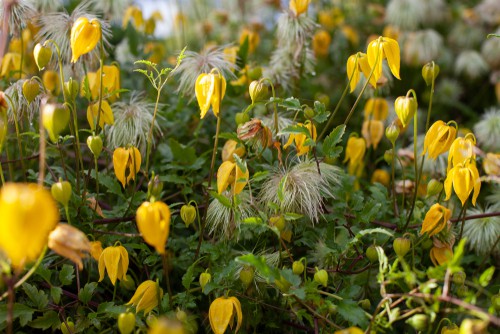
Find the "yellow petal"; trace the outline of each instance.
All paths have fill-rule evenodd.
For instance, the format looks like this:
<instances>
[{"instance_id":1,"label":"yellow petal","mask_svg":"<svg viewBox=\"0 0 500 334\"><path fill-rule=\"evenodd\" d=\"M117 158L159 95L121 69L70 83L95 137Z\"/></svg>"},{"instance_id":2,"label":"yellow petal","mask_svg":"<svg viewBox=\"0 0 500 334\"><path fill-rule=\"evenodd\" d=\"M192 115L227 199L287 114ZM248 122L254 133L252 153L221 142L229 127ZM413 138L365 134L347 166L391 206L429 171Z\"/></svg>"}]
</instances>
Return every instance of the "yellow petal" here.
<instances>
[{"instance_id":1,"label":"yellow petal","mask_svg":"<svg viewBox=\"0 0 500 334\"><path fill-rule=\"evenodd\" d=\"M198 77L195 84L195 93L200 109L200 118L203 119L208 111L210 107L212 101L212 97L215 88L213 80L211 75L205 73L201 73Z\"/></svg>"},{"instance_id":2,"label":"yellow petal","mask_svg":"<svg viewBox=\"0 0 500 334\"><path fill-rule=\"evenodd\" d=\"M112 247L107 247L103 252L102 256L104 257L104 264L106 268L109 277L112 284L115 285L116 281L118 277L119 264L120 260L120 250L116 247L110 246Z\"/></svg>"},{"instance_id":3,"label":"yellow petal","mask_svg":"<svg viewBox=\"0 0 500 334\"><path fill-rule=\"evenodd\" d=\"M99 41L101 36L101 29L99 21L97 19L93 19L90 21L85 17L79 17L75 22L72 27L71 32L71 36L70 41L72 52L72 57L71 62L75 63L81 55L83 55L93 50Z\"/></svg>"},{"instance_id":4,"label":"yellow petal","mask_svg":"<svg viewBox=\"0 0 500 334\"><path fill-rule=\"evenodd\" d=\"M170 218L170 209L165 203L158 201L153 203L145 202L138 208L136 216L137 226L145 241L152 246L162 255L165 251L165 245L169 234Z\"/></svg>"},{"instance_id":5,"label":"yellow petal","mask_svg":"<svg viewBox=\"0 0 500 334\"><path fill-rule=\"evenodd\" d=\"M122 185L125 189L126 183L125 172L127 167L127 163L129 159L129 151L126 149L119 147L114 150L113 157L113 165L115 174L117 178L122 184Z\"/></svg>"},{"instance_id":6,"label":"yellow petal","mask_svg":"<svg viewBox=\"0 0 500 334\"><path fill-rule=\"evenodd\" d=\"M398 79L400 79L399 73L400 69L400 50L398 42L395 40L387 37L383 37L382 42L383 51L390 69L393 75Z\"/></svg>"},{"instance_id":7,"label":"yellow petal","mask_svg":"<svg viewBox=\"0 0 500 334\"><path fill-rule=\"evenodd\" d=\"M446 201L450 199L452 192L453 181L454 175L456 169L451 169L447 174L447 176L444 182L444 188L446 196L445 201L446 199Z\"/></svg>"},{"instance_id":8,"label":"yellow petal","mask_svg":"<svg viewBox=\"0 0 500 334\"><path fill-rule=\"evenodd\" d=\"M103 254L103 250L99 258L98 264L99 278L99 282L100 282L104 279L105 275L105 262Z\"/></svg>"},{"instance_id":9,"label":"yellow petal","mask_svg":"<svg viewBox=\"0 0 500 334\"><path fill-rule=\"evenodd\" d=\"M473 184L470 178L470 172L467 168L463 167L459 167L454 174L453 183L454 190L457 195L461 201L463 206L473 188Z\"/></svg>"},{"instance_id":10,"label":"yellow petal","mask_svg":"<svg viewBox=\"0 0 500 334\"><path fill-rule=\"evenodd\" d=\"M370 77L370 83L375 89L377 86L377 82L379 78L375 77L374 73L371 77L370 76L371 70L371 66L368 61L367 55L362 53L361 52L358 60L358 64L366 80Z\"/></svg>"},{"instance_id":11,"label":"yellow petal","mask_svg":"<svg viewBox=\"0 0 500 334\"><path fill-rule=\"evenodd\" d=\"M359 81L360 77L360 73L358 69L358 59L357 55L352 55L348 58L347 63L347 73L348 79L350 82L350 92L352 93L355 89Z\"/></svg>"},{"instance_id":12,"label":"yellow petal","mask_svg":"<svg viewBox=\"0 0 500 334\"><path fill-rule=\"evenodd\" d=\"M243 318L242 313L241 304L237 298L235 297L231 297L228 299L232 300L234 307L235 311L236 309L237 321L237 326L236 328L235 333L237 333L241 326Z\"/></svg>"},{"instance_id":13,"label":"yellow petal","mask_svg":"<svg viewBox=\"0 0 500 334\"><path fill-rule=\"evenodd\" d=\"M472 164L469 167L471 173L472 179L473 184L474 182L474 188L473 186L474 191L472 199L472 204L475 206L477 198L480 192L481 184L481 180L476 166L474 165L476 164Z\"/></svg>"},{"instance_id":14,"label":"yellow petal","mask_svg":"<svg viewBox=\"0 0 500 334\"><path fill-rule=\"evenodd\" d=\"M221 102L225 94L226 86L226 82L225 78L221 75L213 73L211 74L214 87L213 93L211 97L211 103L213 111L215 116L218 117L218 116L220 109Z\"/></svg>"},{"instance_id":15,"label":"yellow petal","mask_svg":"<svg viewBox=\"0 0 500 334\"><path fill-rule=\"evenodd\" d=\"M219 297L212 302L209 309L209 318L211 327L215 334L224 334L232 317L233 317L234 305L232 300L224 297Z\"/></svg>"},{"instance_id":16,"label":"yellow petal","mask_svg":"<svg viewBox=\"0 0 500 334\"><path fill-rule=\"evenodd\" d=\"M218 193L220 194L224 191L226 190L230 183L229 181L232 173L236 166L236 163L229 161L224 161L220 166L217 172L217 185Z\"/></svg>"},{"instance_id":17,"label":"yellow petal","mask_svg":"<svg viewBox=\"0 0 500 334\"><path fill-rule=\"evenodd\" d=\"M370 43L367 48L367 57L368 63L373 72L372 76L373 76L375 81L378 81L382 74L382 68L383 52L382 41L380 37Z\"/></svg>"},{"instance_id":18,"label":"yellow petal","mask_svg":"<svg viewBox=\"0 0 500 334\"><path fill-rule=\"evenodd\" d=\"M123 246L119 246L116 248L118 248L120 252L120 256L119 271L120 275L117 277L121 280L126 280L126 273L128 269L129 263L129 258L127 250Z\"/></svg>"},{"instance_id":19,"label":"yellow petal","mask_svg":"<svg viewBox=\"0 0 500 334\"><path fill-rule=\"evenodd\" d=\"M239 194L244 188L248 182L249 176L249 171L247 167L246 170L243 174L243 172L237 164L236 166L236 170L235 181L233 189L233 194Z\"/></svg>"}]
</instances>

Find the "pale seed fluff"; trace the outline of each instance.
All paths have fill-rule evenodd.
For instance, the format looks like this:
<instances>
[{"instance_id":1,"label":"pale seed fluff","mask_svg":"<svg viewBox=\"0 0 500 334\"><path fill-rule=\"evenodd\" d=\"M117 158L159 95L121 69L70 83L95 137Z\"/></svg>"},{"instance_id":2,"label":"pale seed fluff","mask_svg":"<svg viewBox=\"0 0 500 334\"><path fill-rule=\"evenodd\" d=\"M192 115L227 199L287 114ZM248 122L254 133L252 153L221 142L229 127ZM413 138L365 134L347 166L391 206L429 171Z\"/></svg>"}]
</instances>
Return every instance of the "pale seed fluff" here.
<instances>
[{"instance_id":1,"label":"pale seed fluff","mask_svg":"<svg viewBox=\"0 0 500 334\"><path fill-rule=\"evenodd\" d=\"M117 21L121 22L123 15L127 7L133 4L133 1L129 0L89 0L88 2L90 3L92 8L97 11L105 15L106 19L113 21Z\"/></svg>"},{"instance_id":2,"label":"pale seed fluff","mask_svg":"<svg viewBox=\"0 0 500 334\"><path fill-rule=\"evenodd\" d=\"M46 13L55 12L59 10L59 9L63 7L63 0L30 0L30 1L35 8L41 13Z\"/></svg>"},{"instance_id":3,"label":"pale seed fluff","mask_svg":"<svg viewBox=\"0 0 500 334\"><path fill-rule=\"evenodd\" d=\"M462 86L459 81L453 79L447 78L443 78L437 82L436 86L436 90L440 93L435 95L435 101L444 104L448 104L459 99L462 95L464 90Z\"/></svg>"},{"instance_id":4,"label":"pale seed fluff","mask_svg":"<svg viewBox=\"0 0 500 334\"><path fill-rule=\"evenodd\" d=\"M492 37L485 40L481 48L481 53L483 57L490 67L497 69L500 69L500 38ZM500 34L500 28L495 31L496 34Z\"/></svg>"},{"instance_id":5,"label":"pale seed fluff","mask_svg":"<svg viewBox=\"0 0 500 334\"><path fill-rule=\"evenodd\" d=\"M474 133L476 136L479 147L486 151L493 152L500 152L500 108L492 107L485 112L481 117L480 121L474 125Z\"/></svg>"},{"instance_id":6,"label":"pale seed fluff","mask_svg":"<svg viewBox=\"0 0 500 334\"><path fill-rule=\"evenodd\" d=\"M496 0L483 0L480 4L475 7L477 14L481 21L487 24L492 25L496 25L500 24L500 1Z\"/></svg>"},{"instance_id":7,"label":"pale seed fluff","mask_svg":"<svg viewBox=\"0 0 500 334\"><path fill-rule=\"evenodd\" d=\"M5 4L5 0L0 2L0 22L4 22L5 19L8 19L9 25L9 31L11 34L16 33L25 28L30 20L32 20L36 13L36 10L32 3L32 1L24 0L9 1ZM9 9L5 12L5 6Z\"/></svg>"},{"instance_id":8,"label":"pale seed fluff","mask_svg":"<svg viewBox=\"0 0 500 334\"><path fill-rule=\"evenodd\" d=\"M458 49L474 49L478 47L484 40L486 35L485 31L481 27L461 22L455 22L447 38L449 44L454 47Z\"/></svg>"},{"instance_id":9,"label":"pale seed fluff","mask_svg":"<svg viewBox=\"0 0 500 334\"><path fill-rule=\"evenodd\" d=\"M474 50L467 50L461 52L457 58L455 64L455 72L460 75L462 75L470 79L476 79L482 76L488 72L489 68L488 64L486 62L482 57L480 53Z\"/></svg>"},{"instance_id":10,"label":"pale seed fluff","mask_svg":"<svg viewBox=\"0 0 500 334\"><path fill-rule=\"evenodd\" d=\"M400 30L404 30L409 31L416 30L420 25L426 18L426 9L425 1L405 0L391 0L388 4L386 10L386 17L385 19L387 23L399 28Z\"/></svg>"},{"instance_id":11,"label":"pale seed fluff","mask_svg":"<svg viewBox=\"0 0 500 334\"><path fill-rule=\"evenodd\" d=\"M147 140L150 129L152 123L155 104L147 100L144 94L137 91L133 91L128 102L120 101L113 103L112 107L114 118L114 124L110 126L107 132L107 139L111 149L119 147L125 147L128 145L132 145L138 148L143 155L146 150ZM160 128L156 120L154 122L153 145L155 135L159 134L162 135ZM159 109L163 106L160 104Z\"/></svg>"},{"instance_id":12,"label":"pale seed fluff","mask_svg":"<svg viewBox=\"0 0 500 334\"><path fill-rule=\"evenodd\" d=\"M408 33L405 38L403 50L403 58L407 64L416 66L425 64L438 58L443 47L443 38L439 33L432 29L427 29L425 30L421 30L414 32Z\"/></svg>"},{"instance_id":13,"label":"pale seed fluff","mask_svg":"<svg viewBox=\"0 0 500 334\"><path fill-rule=\"evenodd\" d=\"M467 245L479 255L488 255L497 240L500 236L500 216L490 217L466 220L464 226L463 237L467 238ZM486 213L492 213L500 210L500 206L497 201L496 205L492 205L486 208L487 209L474 208L467 210L467 215L476 215ZM493 254L500 254L500 241L493 250Z\"/></svg>"}]
</instances>

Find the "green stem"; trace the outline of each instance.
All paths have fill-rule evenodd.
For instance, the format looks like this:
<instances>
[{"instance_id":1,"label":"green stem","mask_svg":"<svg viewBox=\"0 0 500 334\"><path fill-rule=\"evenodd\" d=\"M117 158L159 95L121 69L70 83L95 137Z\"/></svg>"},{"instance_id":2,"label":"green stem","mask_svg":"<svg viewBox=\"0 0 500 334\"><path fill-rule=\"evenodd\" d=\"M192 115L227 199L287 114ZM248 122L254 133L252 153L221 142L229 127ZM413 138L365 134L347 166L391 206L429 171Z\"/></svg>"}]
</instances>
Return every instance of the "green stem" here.
<instances>
[{"instance_id":1,"label":"green stem","mask_svg":"<svg viewBox=\"0 0 500 334\"><path fill-rule=\"evenodd\" d=\"M273 99L274 115L274 121L276 136L279 132L279 127L278 112L276 104L276 97L275 90L274 86L272 82L269 78L263 78L262 81L268 81L271 87Z\"/></svg>"},{"instance_id":2,"label":"green stem","mask_svg":"<svg viewBox=\"0 0 500 334\"><path fill-rule=\"evenodd\" d=\"M418 166L417 155L417 148L418 126L418 119L417 112L415 112L414 117L414 132L413 137L414 145L414 158L415 180L415 185L414 192L411 209L408 215L406 223L404 227L405 231L411 220L412 215L415 207L417 195L418 194L419 178ZM411 92L415 101L417 100L415 91L411 89L407 92L407 98Z\"/></svg>"},{"instance_id":3,"label":"green stem","mask_svg":"<svg viewBox=\"0 0 500 334\"><path fill-rule=\"evenodd\" d=\"M22 145L19 128L17 113L13 108L12 110L15 126L17 140L19 152L20 161L24 180L26 183L26 174L23 154ZM43 131L42 121L41 117L40 120L40 127Z\"/></svg>"},{"instance_id":4,"label":"green stem","mask_svg":"<svg viewBox=\"0 0 500 334\"><path fill-rule=\"evenodd\" d=\"M45 159L46 147L45 130L42 124L42 114L40 111L39 116L39 137L40 135L39 144L39 167L38 184L39 186L43 186L44 181L45 177Z\"/></svg>"},{"instance_id":5,"label":"green stem","mask_svg":"<svg viewBox=\"0 0 500 334\"><path fill-rule=\"evenodd\" d=\"M62 166L65 179L68 180L68 177L66 167L64 160L64 157L61 146L59 140L57 143L57 146L61 160L61 166Z\"/></svg>"},{"instance_id":6,"label":"green stem","mask_svg":"<svg viewBox=\"0 0 500 334\"><path fill-rule=\"evenodd\" d=\"M468 203L468 199L467 199L464 204L459 215L459 217L462 216L462 223L461 225L459 237L457 241L458 242L462 239L464 227L466 214L467 207Z\"/></svg>"},{"instance_id":7,"label":"green stem","mask_svg":"<svg viewBox=\"0 0 500 334\"><path fill-rule=\"evenodd\" d=\"M318 143L321 140L328 130L333 122L336 115L343 101L349 90L350 85L352 78L352 76L351 76L342 94L340 99L337 104L333 112L330 116L327 123L320 134L317 139Z\"/></svg>"},{"instance_id":8,"label":"green stem","mask_svg":"<svg viewBox=\"0 0 500 334\"><path fill-rule=\"evenodd\" d=\"M73 129L75 137L74 146L76 154L77 161L76 162L76 179L77 193L80 194L80 171L83 171L83 162L80 147L79 131L78 126L76 108L75 106L69 103L67 104L66 104L70 109L72 113L73 119ZM71 102L74 103L74 101Z\"/></svg>"},{"instance_id":9,"label":"green stem","mask_svg":"<svg viewBox=\"0 0 500 334\"><path fill-rule=\"evenodd\" d=\"M173 309L173 297L170 283L170 279L168 269L168 260L165 252L162 256L163 272L165 277L167 288L168 293L169 297L169 305L170 309Z\"/></svg>"},{"instance_id":10,"label":"green stem","mask_svg":"<svg viewBox=\"0 0 500 334\"><path fill-rule=\"evenodd\" d=\"M2 187L5 183L5 180L3 172L3 168L1 162L0 163L0 176L2 184Z\"/></svg>"},{"instance_id":11,"label":"green stem","mask_svg":"<svg viewBox=\"0 0 500 334\"><path fill-rule=\"evenodd\" d=\"M70 226L71 224L71 222L69 212L69 207L70 206L66 205L64 207L67 221Z\"/></svg>"},{"instance_id":12,"label":"green stem","mask_svg":"<svg viewBox=\"0 0 500 334\"><path fill-rule=\"evenodd\" d=\"M95 201L96 199L95 211L97 211L98 204L99 190L99 183L98 174L99 176L98 167L98 161L97 157L94 156L94 166L95 170L96 188L96 196Z\"/></svg>"},{"instance_id":13,"label":"green stem","mask_svg":"<svg viewBox=\"0 0 500 334\"><path fill-rule=\"evenodd\" d=\"M164 86L160 86L158 90L157 91L157 96L152 120L148 135L147 143L146 164L146 175L149 176L149 160L151 149L152 139L153 135L153 131L156 117L159 103L159 101L161 94L161 88Z\"/></svg>"},{"instance_id":14,"label":"green stem","mask_svg":"<svg viewBox=\"0 0 500 334\"><path fill-rule=\"evenodd\" d=\"M395 217L399 215L397 207L396 198L395 176L395 158L396 154L395 149L395 142L393 142L392 145L392 156L391 168L392 180L392 185L393 203Z\"/></svg>"}]
</instances>

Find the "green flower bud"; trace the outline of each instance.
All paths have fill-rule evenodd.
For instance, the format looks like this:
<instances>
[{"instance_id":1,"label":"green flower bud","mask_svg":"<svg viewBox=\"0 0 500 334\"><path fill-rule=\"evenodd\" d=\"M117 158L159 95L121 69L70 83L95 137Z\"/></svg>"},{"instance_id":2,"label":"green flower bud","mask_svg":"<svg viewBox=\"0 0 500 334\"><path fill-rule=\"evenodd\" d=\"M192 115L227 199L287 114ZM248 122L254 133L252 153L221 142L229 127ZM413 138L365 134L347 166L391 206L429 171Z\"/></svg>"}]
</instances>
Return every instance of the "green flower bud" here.
<instances>
[{"instance_id":1,"label":"green flower bud","mask_svg":"<svg viewBox=\"0 0 500 334\"><path fill-rule=\"evenodd\" d=\"M435 179L431 179L428 183L427 188L427 197L433 196L439 194L443 189L443 183Z\"/></svg>"},{"instance_id":2,"label":"green flower bud","mask_svg":"<svg viewBox=\"0 0 500 334\"><path fill-rule=\"evenodd\" d=\"M239 278L246 290L248 288L253 281L254 277L254 267L244 266L240 272L239 274Z\"/></svg>"},{"instance_id":3,"label":"green flower bud","mask_svg":"<svg viewBox=\"0 0 500 334\"><path fill-rule=\"evenodd\" d=\"M318 283L323 285L325 287L329 286L328 285L328 274L325 269L319 270L316 268L317 271L316 272L314 275L314 281Z\"/></svg>"},{"instance_id":4,"label":"green flower bud","mask_svg":"<svg viewBox=\"0 0 500 334\"><path fill-rule=\"evenodd\" d=\"M262 67L258 66L256 67L251 68L247 71L247 75L250 80L257 80L261 78L262 76Z\"/></svg>"},{"instance_id":5,"label":"green flower bud","mask_svg":"<svg viewBox=\"0 0 500 334\"><path fill-rule=\"evenodd\" d=\"M466 297L466 296L468 292L468 287L464 285L462 285L458 287L456 291L457 295L457 296L462 297L460 298Z\"/></svg>"},{"instance_id":6,"label":"green flower bud","mask_svg":"<svg viewBox=\"0 0 500 334\"><path fill-rule=\"evenodd\" d=\"M66 323L61 323L61 327L60 328L62 333L65 334L75 333L75 326L74 322L70 321L67 320Z\"/></svg>"},{"instance_id":7,"label":"green flower bud","mask_svg":"<svg viewBox=\"0 0 500 334\"><path fill-rule=\"evenodd\" d=\"M239 113L238 112L235 116L235 121L237 125L240 125L245 123L249 121L250 119L249 115L247 113L243 112Z\"/></svg>"},{"instance_id":8,"label":"green flower bud","mask_svg":"<svg viewBox=\"0 0 500 334\"><path fill-rule=\"evenodd\" d=\"M461 271L460 271L453 274L452 279L453 283L459 285L463 285L465 281L466 277L466 276L465 272Z\"/></svg>"},{"instance_id":9,"label":"green flower bud","mask_svg":"<svg viewBox=\"0 0 500 334\"><path fill-rule=\"evenodd\" d=\"M42 111L42 121L43 125L47 131L51 140L55 143L59 140L59 134L65 129L68 124L70 117L70 112L68 108L64 105L52 103L48 103L43 106Z\"/></svg>"},{"instance_id":10,"label":"green flower bud","mask_svg":"<svg viewBox=\"0 0 500 334\"><path fill-rule=\"evenodd\" d=\"M427 85L428 86L432 84L432 81L436 79L439 73L440 69L438 65L433 62L428 62L430 63L425 64L422 69L422 75Z\"/></svg>"},{"instance_id":11,"label":"green flower bud","mask_svg":"<svg viewBox=\"0 0 500 334\"><path fill-rule=\"evenodd\" d=\"M51 188L51 192L54 199L60 203L63 207L67 207L72 194L72 188L71 184L67 181L62 181L62 179L59 179L59 182L53 184Z\"/></svg>"},{"instance_id":12,"label":"green flower bud","mask_svg":"<svg viewBox=\"0 0 500 334\"><path fill-rule=\"evenodd\" d=\"M393 144L394 144L398 137L400 133L399 127L394 123L391 123L387 128L386 127L385 134L389 141Z\"/></svg>"},{"instance_id":13,"label":"green flower bud","mask_svg":"<svg viewBox=\"0 0 500 334\"><path fill-rule=\"evenodd\" d=\"M40 92L40 86L38 82L33 78L24 81L22 88L23 95L27 101L28 105L32 102L33 102Z\"/></svg>"},{"instance_id":14,"label":"green flower bud","mask_svg":"<svg viewBox=\"0 0 500 334\"><path fill-rule=\"evenodd\" d=\"M120 334L128 334L132 333L135 328L136 320L135 314L131 312L127 312L125 313L121 313L118 317L118 328L120 332Z\"/></svg>"},{"instance_id":15,"label":"green flower bud","mask_svg":"<svg viewBox=\"0 0 500 334\"><path fill-rule=\"evenodd\" d=\"M305 107L303 111L306 118L310 119L314 117L315 115L314 109L311 109L313 108L306 106L308 107Z\"/></svg>"},{"instance_id":16,"label":"green flower bud","mask_svg":"<svg viewBox=\"0 0 500 334\"><path fill-rule=\"evenodd\" d=\"M292 269L293 273L297 275L301 275L304 272L305 268L304 263L303 265L302 261L294 261L292 265Z\"/></svg>"},{"instance_id":17,"label":"green flower bud","mask_svg":"<svg viewBox=\"0 0 500 334\"><path fill-rule=\"evenodd\" d=\"M50 60L52 55L52 51L50 47L43 46L39 43L37 43L34 48L34 55L35 63L36 63L39 70L41 70L47 65Z\"/></svg>"},{"instance_id":18,"label":"green flower bud","mask_svg":"<svg viewBox=\"0 0 500 334\"><path fill-rule=\"evenodd\" d=\"M375 263L378 262L378 253L374 245L370 245L366 250L366 255L369 260L371 263Z\"/></svg>"},{"instance_id":19,"label":"green flower bud","mask_svg":"<svg viewBox=\"0 0 500 334\"><path fill-rule=\"evenodd\" d=\"M161 193L163 189L163 182L161 182L158 175L155 175L148 183L148 194L152 197L156 198L160 198L161 197Z\"/></svg>"},{"instance_id":20,"label":"green flower bud","mask_svg":"<svg viewBox=\"0 0 500 334\"><path fill-rule=\"evenodd\" d=\"M491 297L491 304L493 308L494 308L496 312L500 312L500 294L496 294Z\"/></svg>"},{"instance_id":21,"label":"green flower bud","mask_svg":"<svg viewBox=\"0 0 500 334\"><path fill-rule=\"evenodd\" d=\"M387 149L384 153L384 160L389 164L391 164L394 157L394 155L392 149L388 150Z\"/></svg>"},{"instance_id":22,"label":"green flower bud","mask_svg":"<svg viewBox=\"0 0 500 334\"><path fill-rule=\"evenodd\" d=\"M193 223L196 218L197 215L195 207L189 204L188 204L181 206L180 215L187 228L189 225Z\"/></svg>"},{"instance_id":23,"label":"green flower bud","mask_svg":"<svg viewBox=\"0 0 500 334\"><path fill-rule=\"evenodd\" d=\"M406 323L413 327L415 330L420 331L425 331L428 326L429 321L429 317L427 315L423 314L417 314L406 320Z\"/></svg>"},{"instance_id":24,"label":"green flower bud","mask_svg":"<svg viewBox=\"0 0 500 334\"><path fill-rule=\"evenodd\" d=\"M315 96L315 99L320 102L324 104L326 108L327 107L328 107L330 103L330 99L328 95L326 94L321 93L317 93Z\"/></svg>"},{"instance_id":25,"label":"green flower bud","mask_svg":"<svg viewBox=\"0 0 500 334\"><path fill-rule=\"evenodd\" d=\"M100 136L89 136L87 139L87 144L90 150L96 158L99 157L99 156L102 151L103 146L103 142Z\"/></svg>"},{"instance_id":26,"label":"green flower bud","mask_svg":"<svg viewBox=\"0 0 500 334\"><path fill-rule=\"evenodd\" d=\"M254 104L265 99L266 99L268 92L268 87L264 82L255 80L250 83L249 88L249 94L251 98L252 102L252 104Z\"/></svg>"},{"instance_id":27,"label":"green flower bud","mask_svg":"<svg viewBox=\"0 0 500 334\"><path fill-rule=\"evenodd\" d=\"M175 315L177 319L178 320L184 323L185 322L187 321L188 317L186 312L180 309L178 309Z\"/></svg>"},{"instance_id":28,"label":"green flower bud","mask_svg":"<svg viewBox=\"0 0 500 334\"><path fill-rule=\"evenodd\" d=\"M398 257L404 257L409 251L411 247L411 241L408 239L403 237L399 237L394 240L393 245L394 250Z\"/></svg>"},{"instance_id":29,"label":"green flower bud","mask_svg":"<svg viewBox=\"0 0 500 334\"><path fill-rule=\"evenodd\" d=\"M64 93L66 96L70 101L74 101L76 98L78 94L79 90L79 83L71 78L69 80L64 83L63 87Z\"/></svg>"},{"instance_id":30,"label":"green flower bud","mask_svg":"<svg viewBox=\"0 0 500 334\"><path fill-rule=\"evenodd\" d=\"M369 310L371 307L371 303L369 299L364 299L360 301L359 304L364 310Z\"/></svg>"},{"instance_id":31,"label":"green flower bud","mask_svg":"<svg viewBox=\"0 0 500 334\"><path fill-rule=\"evenodd\" d=\"M211 281L211 274L207 272L203 272L205 273L201 273L199 277L199 283L203 291L205 286Z\"/></svg>"}]
</instances>

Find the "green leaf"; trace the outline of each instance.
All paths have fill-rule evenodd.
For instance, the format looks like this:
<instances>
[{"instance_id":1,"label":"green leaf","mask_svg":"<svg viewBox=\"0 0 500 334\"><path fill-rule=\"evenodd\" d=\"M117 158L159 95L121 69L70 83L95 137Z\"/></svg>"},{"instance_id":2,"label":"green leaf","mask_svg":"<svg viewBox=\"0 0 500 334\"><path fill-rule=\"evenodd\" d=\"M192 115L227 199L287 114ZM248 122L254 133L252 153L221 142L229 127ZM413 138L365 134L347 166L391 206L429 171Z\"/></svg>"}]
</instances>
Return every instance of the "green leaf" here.
<instances>
[{"instance_id":1,"label":"green leaf","mask_svg":"<svg viewBox=\"0 0 500 334\"><path fill-rule=\"evenodd\" d=\"M364 328L366 328L368 324L367 318L362 308L358 306L356 302L352 300L341 300L337 305L337 310L339 314L347 321L351 324Z\"/></svg>"},{"instance_id":2,"label":"green leaf","mask_svg":"<svg viewBox=\"0 0 500 334\"><path fill-rule=\"evenodd\" d=\"M46 330L52 326L52 330L55 330L60 326L61 322L58 315L55 311L50 310L46 312L41 316L30 322L28 325L29 326L33 328L39 329Z\"/></svg>"},{"instance_id":3,"label":"green leaf","mask_svg":"<svg viewBox=\"0 0 500 334\"><path fill-rule=\"evenodd\" d=\"M340 143L345 132L346 126L342 124L336 127L325 139L323 143L323 154L328 157L333 158L339 156L342 151L342 147L337 148L336 146Z\"/></svg>"},{"instance_id":4,"label":"green leaf","mask_svg":"<svg viewBox=\"0 0 500 334\"><path fill-rule=\"evenodd\" d=\"M302 134L306 136L308 138L310 138L310 133L308 129L305 126L301 125L291 125L283 129L282 129L278 135L279 136L281 136L285 134Z\"/></svg>"},{"instance_id":5,"label":"green leaf","mask_svg":"<svg viewBox=\"0 0 500 334\"><path fill-rule=\"evenodd\" d=\"M330 114L330 113L328 110L327 112L325 106L322 102L318 101L315 101L314 103L314 107L315 115L313 118L313 119L316 123L320 124L326 121L328 118Z\"/></svg>"},{"instance_id":6,"label":"green leaf","mask_svg":"<svg viewBox=\"0 0 500 334\"><path fill-rule=\"evenodd\" d=\"M281 101L280 101L278 105L281 107L285 108L288 110L298 111L302 110L302 108L299 100L293 97L291 97Z\"/></svg>"},{"instance_id":7,"label":"green leaf","mask_svg":"<svg viewBox=\"0 0 500 334\"><path fill-rule=\"evenodd\" d=\"M209 192L212 197L217 200L223 205L228 208L231 208L232 206L230 199L229 199L223 195L219 195L218 193L214 191L211 191Z\"/></svg>"},{"instance_id":8,"label":"green leaf","mask_svg":"<svg viewBox=\"0 0 500 334\"><path fill-rule=\"evenodd\" d=\"M83 287L85 288L81 288L78 294L78 297L81 302L85 304L88 304L91 300L94 292L97 287L97 282L90 282L92 283L88 283Z\"/></svg>"},{"instance_id":9,"label":"green leaf","mask_svg":"<svg viewBox=\"0 0 500 334\"><path fill-rule=\"evenodd\" d=\"M302 214L292 213L286 213L284 214L285 220L291 221L290 220L294 221L292 220L297 220L303 217L303 215Z\"/></svg>"},{"instance_id":10,"label":"green leaf","mask_svg":"<svg viewBox=\"0 0 500 334\"><path fill-rule=\"evenodd\" d=\"M263 220L259 217L248 217L243 220L243 223L248 224L256 224L261 225L263 224Z\"/></svg>"},{"instance_id":11,"label":"green leaf","mask_svg":"<svg viewBox=\"0 0 500 334\"><path fill-rule=\"evenodd\" d=\"M495 267L493 266L484 271L479 278L479 284L483 287L484 287L488 286L490 282L493 277L494 271L495 271Z\"/></svg>"},{"instance_id":12,"label":"green leaf","mask_svg":"<svg viewBox=\"0 0 500 334\"><path fill-rule=\"evenodd\" d=\"M174 162L180 165L192 165L197 158L195 149L192 147L185 146L176 141L175 139L171 138L169 141L169 145L172 152L174 158Z\"/></svg>"},{"instance_id":13,"label":"green leaf","mask_svg":"<svg viewBox=\"0 0 500 334\"><path fill-rule=\"evenodd\" d=\"M266 261L264 256L256 256L253 254L248 254L236 258L236 262L242 263L247 265L252 266L258 271L261 276L270 282L280 278L280 273L276 268L272 268L267 265Z\"/></svg>"},{"instance_id":14,"label":"green leaf","mask_svg":"<svg viewBox=\"0 0 500 334\"><path fill-rule=\"evenodd\" d=\"M233 140L238 142L242 142L237 136L237 134L233 132L223 132L225 133L220 133L218 137L219 138L230 140Z\"/></svg>"},{"instance_id":15,"label":"green leaf","mask_svg":"<svg viewBox=\"0 0 500 334\"><path fill-rule=\"evenodd\" d=\"M43 309L47 306L48 302L48 296L43 291L39 290L34 286L28 283L25 283L22 285L23 289L28 297L34 304L37 308L38 310L42 310Z\"/></svg>"},{"instance_id":16,"label":"green leaf","mask_svg":"<svg viewBox=\"0 0 500 334\"><path fill-rule=\"evenodd\" d=\"M241 43L237 53L236 66L241 69L244 69L247 62L249 47L249 37L248 34L245 38L245 40Z\"/></svg>"},{"instance_id":17,"label":"green leaf","mask_svg":"<svg viewBox=\"0 0 500 334\"><path fill-rule=\"evenodd\" d=\"M100 303L98 309L97 308L97 313L104 314L104 313L112 315L118 315L126 311L126 306L124 305L116 305L112 302L103 302L105 303Z\"/></svg>"},{"instance_id":18,"label":"green leaf","mask_svg":"<svg viewBox=\"0 0 500 334\"><path fill-rule=\"evenodd\" d=\"M182 283L183 287L187 290L189 289L191 284L194 280L195 277L194 272L195 267L197 264L197 262L195 262L189 266L182 278Z\"/></svg>"},{"instance_id":19,"label":"green leaf","mask_svg":"<svg viewBox=\"0 0 500 334\"><path fill-rule=\"evenodd\" d=\"M278 187L277 196L281 203L284 199L284 189L287 179L288 174L285 174L281 179Z\"/></svg>"},{"instance_id":20,"label":"green leaf","mask_svg":"<svg viewBox=\"0 0 500 334\"><path fill-rule=\"evenodd\" d=\"M72 283L74 278L75 278L74 271L74 266L66 264L65 263L59 273L59 279L62 285L68 285Z\"/></svg>"},{"instance_id":21,"label":"green leaf","mask_svg":"<svg viewBox=\"0 0 500 334\"><path fill-rule=\"evenodd\" d=\"M13 306L13 319L19 318L21 326L25 326L28 322L32 320L32 315L36 310L25 305L16 302ZM0 326L6 323L7 315L7 304L2 304L0 307Z\"/></svg>"},{"instance_id":22,"label":"green leaf","mask_svg":"<svg viewBox=\"0 0 500 334\"><path fill-rule=\"evenodd\" d=\"M60 287L52 286L50 290L50 296L51 296L53 301L55 304L59 304L62 293L62 289Z\"/></svg>"}]
</instances>

